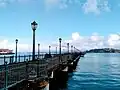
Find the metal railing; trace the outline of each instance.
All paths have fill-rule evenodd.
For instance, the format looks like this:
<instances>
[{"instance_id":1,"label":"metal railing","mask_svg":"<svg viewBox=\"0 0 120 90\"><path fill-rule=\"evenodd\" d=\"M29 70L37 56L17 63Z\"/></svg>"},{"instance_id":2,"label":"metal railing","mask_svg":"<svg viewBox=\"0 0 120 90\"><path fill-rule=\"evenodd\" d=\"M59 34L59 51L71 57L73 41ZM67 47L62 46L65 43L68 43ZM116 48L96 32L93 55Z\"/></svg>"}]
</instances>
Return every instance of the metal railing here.
<instances>
[{"instance_id":1,"label":"metal railing","mask_svg":"<svg viewBox=\"0 0 120 90\"><path fill-rule=\"evenodd\" d=\"M15 62L15 56L10 56L6 57L8 56L0 57L1 62L3 59L3 63L4 64L0 65L0 89L3 88L5 89L13 86L25 80L33 80L31 81L43 79L49 76L47 76L47 71L50 69L52 69L61 63L65 62L67 63L67 60L71 58L73 56L70 54L61 54L61 59L62 61L60 62L59 58L60 56L59 54L55 55L57 54L52 54L50 55L52 56L48 57L44 54L40 55L35 55L35 60L32 60L32 55L28 55L20 56L17 57L17 62Z\"/></svg>"},{"instance_id":2,"label":"metal railing","mask_svg":"<svg viewBox=\"0 0 120 90\"><path fill-rule=\"evenodd\" d=\"M11 55L11 56L3 56L3 57L0 57L0 65L5 64L5 62L7 62L7 64L12 64L13 63L25 62L26 60L31 61L32 60L32 55L19 55L19 56L17 56L17 60L16 60L16 57L14 55ZM39 58L39 59L43 59L45 57L45 54L40 54L39 56L38 55L35 55L35 59L38 59ZM17 61L17 62L16 62Z\"/></svg>"}]
</instances>

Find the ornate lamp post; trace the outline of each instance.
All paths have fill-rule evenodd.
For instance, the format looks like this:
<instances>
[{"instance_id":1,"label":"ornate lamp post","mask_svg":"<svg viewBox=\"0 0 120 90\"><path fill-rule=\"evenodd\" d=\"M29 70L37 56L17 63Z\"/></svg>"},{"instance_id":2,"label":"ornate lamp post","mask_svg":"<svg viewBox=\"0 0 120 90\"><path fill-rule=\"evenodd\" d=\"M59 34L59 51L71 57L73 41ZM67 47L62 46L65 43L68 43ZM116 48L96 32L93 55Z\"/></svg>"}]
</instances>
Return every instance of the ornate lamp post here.
<instances>
[{"instance_id":1,"label":"ornate lamp post","mask_svg":"<svg viewBox=\"0 0 120 90\"><path fill-rule=\"evenodd\" d=\"M56 48L56 55L57 53L57 46Z\"/></svg>"},{"instance_id":2,"label":"ornate lamp post","mask_svg":"<svg viewBox=\"0 0 120 90\"><path fill-rule=\"evenodd\" d=\"M38 25L35 21L31 23L32 31L33 29L33 51L32 60L35 60L35 31Z\"/></svg>"},{"instance_id":3,"label":"ornate lamp post","mask_svg":"<svg viewBox=\"0 0 120 90\"><path fill-rule=\"evenodd\" d=\"M40 44L38 44L38 58L40 58Z\"/></svg>"},{"instance_id":4,"label":"ornate lamp post","mask_svg":"<svg viewBox=\"0 0 120 90\"><path fill-rule=\"evenodd\" d=\"M75 50L75 46L74 49L74 54L76 51Z\"/></svg>"},{"instance_id":5,"label":"ornate lamp post","mask_svg":"<svg viewBox=\"0 0 120 90\"><path fill-rule=\"evenodd\" d=\"M51 54L51 50L50 52L51 46L49 46L49 54Z\"/></svg>"},{"instance_id":6,"label":"ornate lamp post","mask_svg":"<svg viewBox=\"0 0 120 90\"><path fill-rule=\"evenodd\" d=\"M73 53L73 45L71 45L71 53Z\"/></svg>"},{"instance_id":7,"label":"ornate lamp post","mask_svg":"<svg viewBox=\"0 0 120 90\"><path fill-rule=\"evenodd\" d=\"M17 47L18 39L15 40L16 44L16 48L15 57L15 62L17 62Z\"/></svg>"},{"instance_id":8,"label":"ornate lamp post","mask_svg":"<svg viewBox=\"0 0 120 90\"><path fill-rule=\"evenodd\" d=\"M67 43L68 52L69 54L69 43Z\"/></svg>"},{"instance_id":9,"label":"ornate lamp post","mask_svg":"<svg viewBox=\"0 0 120 90\"><path fill-rule=\"evenodd\" d=\"M60 55L59 60L61 63L61 40L63 39L59 38L59 55Z\"/></svg>"}]
</instances>

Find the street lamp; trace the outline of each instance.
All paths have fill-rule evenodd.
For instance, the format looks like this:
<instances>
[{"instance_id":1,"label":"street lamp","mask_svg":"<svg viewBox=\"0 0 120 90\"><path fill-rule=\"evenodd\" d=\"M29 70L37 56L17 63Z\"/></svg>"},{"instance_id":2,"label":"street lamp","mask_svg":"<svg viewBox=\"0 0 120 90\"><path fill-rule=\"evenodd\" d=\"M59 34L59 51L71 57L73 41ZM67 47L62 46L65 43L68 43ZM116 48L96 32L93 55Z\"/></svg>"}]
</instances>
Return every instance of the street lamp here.
<instances>
[{"instance_id":1,"label":"street lamp","mask_svg":"<svg viewBox=\"0 0 120 90\"><path fill-rule=\"evenodd\" d=\"M68 52L69 54L69 43L67 43Z\"/></svg>"},{"instance_id":2,"label":"street lamp","mask_svg":"<svg viewBox=\"0 0 120 90\"><path fill-rule=\"evenodd\" d=\"M16 53L15 58L15 62L17 62L17 47L18 39L15 40L16 44L16 50L15 55Z\"/></svg>"},{"instance_id":3,"label":"street lamp","mask_svg":"<svg viewBox=\"0 0 120 90\"><path fill-rule=\"evenodd\" d=\"M76 51L75 50L75 46L74 49L74 54Z\"/></svg>"},{"instance_id":4,"label":"street lamp","mask_svg":"<svg viewBox=\"0 0 120 90\"><path fill-rule=\"evenodd\" d=\"M32 31L33 29L33 51L32 60L35 60L35 31L38 25L35 21L31 23Z\"/></svg>"},{"instance_id":5,"label":"street lamp","mask_svg":"<svg viewBox=\"0 0 120 90\"><path fill-rule=\"evenodd\" d=\"M38 44L38 59L40 55L40 44Z\"/></svg>"},{"instance_id":6,"label":"street lamp","mask_svg":"<svg viewBox=\"0 0 120 90\"><path fill-rule=\"evenodd\" d=\"M49 47L49 55L51 52L50 50L51 46L49 46Z\"/></svg>"},{"instance_id":7,"label":"street lamp","mask_svg":"<svg viewBox=\"0 0 120 90\"><path fill-rule=\"evenodd\" d=\"M56 55L57 53L57 46L56 48Z\"/></svg>"},{"instance_id":8,"label":"street lamp","mask_svg":"<svg viewBox=\"0 0 120 90\"><path fill-rule=\"evenodd\" d=\"M59 38L59 52L60 58L59 56L59 61L61 61L61 40L63 39Z\"/></svg>"},{"instance_id":9,"label":"street lamp","mask_svg":"<svg viewBox=\"0 0 120 90\"><path fill-rule=\"evenodd\" d=\"M73 53L73 45L71 45L71 53Z\"/></svg>"}]
</instances>

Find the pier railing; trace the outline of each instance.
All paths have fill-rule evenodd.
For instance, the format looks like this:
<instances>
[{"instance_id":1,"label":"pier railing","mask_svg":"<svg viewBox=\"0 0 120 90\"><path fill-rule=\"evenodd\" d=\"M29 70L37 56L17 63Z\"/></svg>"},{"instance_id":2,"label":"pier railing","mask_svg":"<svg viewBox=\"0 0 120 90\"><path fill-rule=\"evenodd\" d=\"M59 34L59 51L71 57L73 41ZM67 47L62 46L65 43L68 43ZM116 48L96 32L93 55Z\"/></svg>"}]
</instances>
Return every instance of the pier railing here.
<instances>
[{"instance_id":1,"label":"pier railing","mask_svg":"<svg viewBox=\"0 0 120 90\"><path fill-rule=\"evenodd\" d=\"M0 57L1 61L3 60L3 64L1 65L0 66L0 89L3 88L8 88L13 86L25 80L32 80L30 81L39 80L37 79L41 80L49 76L47 76L47 71L54 68L55 66L56 68L59 64L67 62L68 59L72 58L72 55L70 54L64 54L58 55L60 54L54 54L48 55L49 57L46 56L46 54L41 54L43 55L37 55L35 56L35 60L32 60L32 55L28 55L20 56L17 57L17 61L16 63L15 56L8 56Z\"/></svg>"}]
</instances>

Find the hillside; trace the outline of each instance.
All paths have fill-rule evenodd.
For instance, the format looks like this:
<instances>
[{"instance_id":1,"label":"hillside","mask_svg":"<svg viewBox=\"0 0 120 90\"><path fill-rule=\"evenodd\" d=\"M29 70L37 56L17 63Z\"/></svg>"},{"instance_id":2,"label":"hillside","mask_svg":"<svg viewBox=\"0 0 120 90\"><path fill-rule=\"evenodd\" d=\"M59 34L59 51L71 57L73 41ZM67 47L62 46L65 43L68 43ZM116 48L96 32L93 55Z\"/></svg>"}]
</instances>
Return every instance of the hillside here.
<instances>
[{"instance_id":1,"label":"hillside","mask_svg":"<svg viewBox=\"0 0 120 90\"><path fill-rule=\"evenodd\" d=\"M103 48L101 49L92 49L85 52L87 53L120 53L120 49L107 48Z\"/></svg>"}]
</instances>

